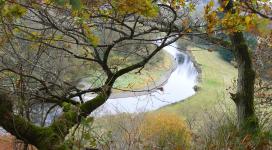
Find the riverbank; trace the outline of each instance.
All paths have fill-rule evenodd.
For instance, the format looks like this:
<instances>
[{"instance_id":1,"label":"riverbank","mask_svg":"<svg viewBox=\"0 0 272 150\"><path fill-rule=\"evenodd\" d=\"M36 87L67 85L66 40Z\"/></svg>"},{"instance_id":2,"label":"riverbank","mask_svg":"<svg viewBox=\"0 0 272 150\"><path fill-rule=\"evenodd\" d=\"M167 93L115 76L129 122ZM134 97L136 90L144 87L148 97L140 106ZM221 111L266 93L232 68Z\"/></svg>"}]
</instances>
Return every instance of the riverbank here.
<instances>
[{"instance_id":1,"label":"riverbank","mask_svg":"<svg viewBox=\"0 0 272 150\"><path fill-rule=\"evenodd\" d=\"M153 92L146 92L149 93L144 95L138 96L134 96L137 94L133 93L133 96L127 95L121 93L121 97L114 99L112 97L103 104L100 109L96 111L96 116L101 115L122 113L120 112L134 113L152 111L176 102L180 101L181 99L185 99L191 96L195 93L194 89L193 89L196 84L198 74L189 56L183 53L178 51L176 44L166 47L165 50L166 51L173 56L177 65L176 69L171 73L170 77L167 77L167 81L164 86L157 90ZM85 98L89 99L87 94Z\"/></svg>"},{"instance_id":2,"label":"riverbank","mask_svg":"<svg viewBox=\"0 0 272 150\"><path fill-rule=\"evenodd\" d=\"M173 56L164 50L160 51L155 57L150 60L150 62L145 65L145 67L140 70L141 71L137 70L130 72L124 75L117 79L112 90L112 93L110 97L111 99L131 97L144 95L157 91L164 85L166 84L168 79L172 73L176 68L177 64ZM94 79L90 77L87 76L78 81L78 88L82 89L86 89L91 86L89 84L94 83L95 79L99 77L102 81L103 80L103 76L99 75L94 75ZM93 97L95 94L88 93L87 96Z\"/></svg>"},{"instance_id":3,"label":"riverbank","mask_svg":"<svg viewBox=\"0 0 272 150\"><path fill-rule=\"evenodd\" d=\"M147 69L143 68L143 73L138 75L136 74L140 80L135 80L130 82L132 83L126 83L129 85L134 83L132 82L142 82L142 86L132 86L124 88L116 86L113 88L113 92L110 97L111 99L122 98L128 97L145 95L159 90L161 87L167 83L168 79L177 66L177 64L173 56L168 53L164 51L164 59L159 61L159 63L163 65L158 65L157 68L151 70L147 68ZM126 80L127 76L124 76L126 77L121 77L117 82L119 81ZM129 76L133 76L131 75L136 73L132 73L128 75ZM145 78L149 78L150 79L145 79ZM134 77L130 77L128 78L132 78Z\"/></svg>"},{"instance_id":4,"label":"riverbank","mask_svg":"<svg viewBox=\"0 0 272 150\"><path fill-rule=\"evenodd\" d=\"M235 106L232 101L229 97L228 91L226 89L232 85L234 80L237 76L237 71L232 65L227 62L223 60L217 52L210 52L206 50L202 49L196 47L188 46L188 49L194 57L201 69L202 70L201 77L202 78L198 85L196 85L200 87L196 94L186 99L181 101L174 104L169 105L158 110L159 111L164 111L173 112L179 114L183 118L184 118L188 121L193 120L197 120L198 124L204 121L205 119L203 114L209 110L214 109L219 105L223 103L231 107Z\"/></svg>"},{"instance_id":5,"label":"riverbank","mask_svg":"<svg viewBox=\"0 0 272 150\"><path fill-rule=\"evenodd\" d=\"M163 50L164 55L163 59L158 61L160 61L157 66L150 66L153 67L151 71L150 68L145 68L143 69L141 74L136 74L137 75L139 79L135 81L135 73L134 72L127 75L117 80L117 86L114 86L113 91L113 92L110 97L112 99L129 97L145 95L159 90L161 87L167 83L168 79L172 73L176 68L177 64L173 56L168 53L164 51ZM119 83L121 82L125 82L127 85L127 87ZM135 84L133 84L137 82L139 83ZM127 81L123 81L125 80L129 80ZM148 63L147 66L149 65ZM139 84L140 81L140 86Z\"/></svg>"}]
</instances>

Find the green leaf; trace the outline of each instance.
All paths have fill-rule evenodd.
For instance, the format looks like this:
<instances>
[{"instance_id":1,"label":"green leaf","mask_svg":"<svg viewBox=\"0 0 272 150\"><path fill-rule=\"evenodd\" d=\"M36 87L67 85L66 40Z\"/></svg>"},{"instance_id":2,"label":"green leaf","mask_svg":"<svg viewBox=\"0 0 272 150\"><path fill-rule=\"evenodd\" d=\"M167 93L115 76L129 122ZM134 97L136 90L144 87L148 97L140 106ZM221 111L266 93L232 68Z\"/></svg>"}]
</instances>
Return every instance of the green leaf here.
<instances>
[{"instance_id":1,"label":"green leaf","mask_svg":"<svg viewBox=\"0 0 272 150\"><path fill-rule=\"evenodd\" d=\"M63 111L66 112L70 110L71 108L71 104L67 103L68 102L64 102L62 103L63 109Z\"/></svg>"},{"instance_id":2,"label":"green leaf","mask_svg":"<svg viewBox=\"0 0 272 150\"><path fill-rule=\"evenodd\" d=\"M64 6L62 5L65 5L66 0L55 0L56 4Z\"/></svg>"},{"instance_id":3,"label":"green leaf","mask_svg":"<svg viewBox=\"0 0 272 150\"><path fill-rule=\"evenodd\" d=\"M90 117L86 118L86 123L88 123L88 124L94 121L94 118L93 117Z\"/></svg>"},{"instance_id":4,"label":"green leaf","mask_svg":"<svg viewBox=\"0 0 272 150\"><path fill-rule=\"evenodd\" d=\"M72 9L77 10L81 8L81 4L80 0L70 0L70 4L72 7Z\"/></svg>"},{"instance_id":5,"label":"green leaf","mask_svg":"<svg viewBox=\"0 0 272 150\"><path fill-rule=\"evenodd\" d=\"M0 0L0 5L1 5L5 4L5 0Z\"/></svg>"}]
</instances>

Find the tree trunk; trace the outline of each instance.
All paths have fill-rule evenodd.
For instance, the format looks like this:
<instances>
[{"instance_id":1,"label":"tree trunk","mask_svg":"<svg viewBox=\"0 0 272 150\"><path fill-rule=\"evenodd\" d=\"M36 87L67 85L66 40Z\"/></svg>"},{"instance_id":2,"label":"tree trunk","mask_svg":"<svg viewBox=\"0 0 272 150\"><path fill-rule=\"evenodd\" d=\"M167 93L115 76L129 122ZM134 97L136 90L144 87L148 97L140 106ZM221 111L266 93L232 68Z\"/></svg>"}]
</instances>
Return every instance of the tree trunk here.
<instances>
[{"instance_id":1,"label":"tree trunk","mask_svg":"<svg viewBox=\"0 0 272 150\"><path fill-rule=\"evenodd\" d=\"M255 72L252 63L252 59L251 54L249 50L242 32L234 32L229 35L232 44L233 50L237 63L238 71L237 90L235 94L231 94L232 98L234 101L236 105L237 114L238 122L238 127L242 134L243 133L255 133L257 132L259 127L258 122L258 120L255 113L254 104L254 92L255 76ZM234 4L233 5L233 0L229 0L227 4L228 5L223 5L222 1L220 1L221 6L224 7L224 11L225 13L229 12L233 14L235 13Z\"/></svg>"},{"instance_id":2,"label":"tree trunk","mask_svg":"<svg viewBox=\"0 0 272 150\"><path fill-rule=\"evenodd\" d=\"M85 118L92 112L106 101L111 93L111 85L105 87L98 95L89 101L80 105L76 107L72 107L64 111L62 115L58 118L48 127L41 127L34 124L27 120L27 119L13 113L12 108L13 108L12 103L12 99L9 95L4 93L0 91L0 117L3 121L0 121L0 126L1 126L17 138L27 143L31 144L35 146L40 150L68 150L70 145L64 142L65 138L69 131L72 127L80 122L81 118Z\"/></svg>"},{"instance_id":3,"label":"tree trunk","mask_svg":"<svg viewBox=\"0 0 272 150\"><path fill-rule=\"evenodd\" d=\"M255 114L254 103L254 90L255 76L255 72L253 68L251 54L246 43L242 32L235 32L230 35L231 40L234 48L234 52L235 58L237 62L238 68L238 72L237 89L236 94L232 94L232 98L236 104L238 121L238 128L241 130L247 130L253 132L255 132L258 128L258 122L257 118Z\"/></svg>"}]
</instances>

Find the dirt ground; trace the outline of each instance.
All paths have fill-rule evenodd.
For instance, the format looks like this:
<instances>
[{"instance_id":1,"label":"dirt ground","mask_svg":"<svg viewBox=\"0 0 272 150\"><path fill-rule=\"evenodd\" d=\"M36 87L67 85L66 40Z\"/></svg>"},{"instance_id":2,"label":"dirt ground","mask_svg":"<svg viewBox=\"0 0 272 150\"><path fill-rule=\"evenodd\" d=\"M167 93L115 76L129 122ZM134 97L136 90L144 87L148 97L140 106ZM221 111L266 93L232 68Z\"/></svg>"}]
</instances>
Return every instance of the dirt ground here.
<instances>
[{"instance_id":1,"label":"dirt ground","mask_svg":"<svg viewBox=\"0 0 272 150\"><path fill-rule=\"evenodd\" d=\"M15 137L14 137L10 135L1 135L0 138L0 150L23 150L23 144L20 140L16 140ZM28 150L38 150L33 146L29 145L28 148Z\"/></svg>"},{"instance_id":2,"label":"dirt ground","mask_svg":"<svg viewBox=\"0 0 272 150\"><path fill-rule=\"evenodd\" d=\"M13 142L11 142L15 139L11 136L1 136L0 139L0 150L14 150L13 147Z\"/></svg>"}]
</instances>

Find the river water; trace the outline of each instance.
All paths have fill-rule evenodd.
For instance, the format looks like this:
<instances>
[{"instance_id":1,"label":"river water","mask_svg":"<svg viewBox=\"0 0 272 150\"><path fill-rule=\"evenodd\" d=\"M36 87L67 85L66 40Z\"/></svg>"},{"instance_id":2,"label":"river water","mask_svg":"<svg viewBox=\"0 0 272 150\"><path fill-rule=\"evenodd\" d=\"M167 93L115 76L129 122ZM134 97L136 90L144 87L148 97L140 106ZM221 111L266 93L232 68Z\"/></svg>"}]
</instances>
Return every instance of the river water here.
<instances>
[{"instance_id":1,"label":"river water","mask_svg":"<svg viewBox=\"0 0 272 150\"><path fill-rule=\"evenodd\" d=\"M129 97L117 98L110 98L101 106L90 115L94 116L98 116L110 114L114 114L128 112L128 113L143 112L154 110L164 106L178 102L183 100L195 94L194 87L197 83L197 79L198 73L193 63L188 55L179 51L176 47L177 47L175 43L164 48L164 50L170 54L175 59L176 67L166 82L162 87L163 90L153 90L152 92L141 95L137 92L134 94L129 94ZM46 124L49 125L52 121L52 119L58 116L62 112L60 108L53 112L49 114L46 120ZM86 80L82 80L79 84L80 84L82 89L88 89L90 86ZM95 96L92 94L84 94L82 99L86 101L93 98Z\"/></svg>"},{"instance_id":2,"label":"river water","mask_svg":"<svg viewBox=\"0 0 272 150\"><path fill-rule=\"evenodd\" d=\"M133 94L129 97L121 98L111 98L107 100L107 102L94 112L93 115L98 115L113 114L125 112L131 113L136 112L141 112L154 110L159 108L173 103L178 102L191 96L195 93L193 88L197 83L197 78L198 74L196 69L193 63L188 55L179 51L176 47L177 47L175 43L164 48L164 50L171 54L176 62L176 69L172 73L165 84L164 84L160 90L154 91L150 93L146 93L145 95L137 96L136 92L134 97ZM86 95L83 99L89 99L92 98Z\"/></svg>"}]
</instances>

